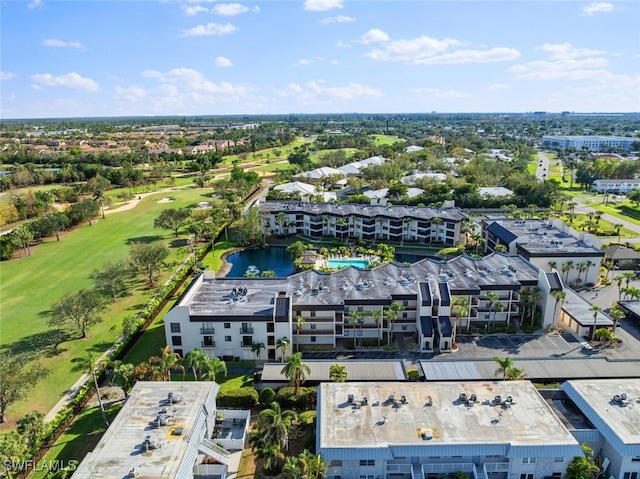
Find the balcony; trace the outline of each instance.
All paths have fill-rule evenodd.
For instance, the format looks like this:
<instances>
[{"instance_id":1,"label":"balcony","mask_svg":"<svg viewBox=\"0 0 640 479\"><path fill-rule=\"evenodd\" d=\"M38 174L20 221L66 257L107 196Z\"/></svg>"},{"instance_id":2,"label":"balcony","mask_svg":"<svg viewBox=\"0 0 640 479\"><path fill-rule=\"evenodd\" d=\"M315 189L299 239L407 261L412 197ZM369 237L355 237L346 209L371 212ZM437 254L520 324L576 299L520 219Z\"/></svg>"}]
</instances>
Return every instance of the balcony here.
<instances>
[{"instance_id":1,"label":"balcony","mask_svg":"<svg viewBox=\"0 0 640 479\"><path fill-rule=\"evenodd\" d=\"M250 335L254 334L254 329L251 327L241 327L240 330L240 334L246 335Z\"/></svg>"},{"instance_id":2,"label":"balcony","mask_svg":"<svg viewBox=\"0 0 640 479\"><path fill-rule=\"evenodd\" d=\"M200 334L207 334L211 335L215 334L215 328L201 327L200 330Z\"/></svg>"},{"instance_id":3,"label":"balcony","mask_svg":"<svg viewBox=\"0 0 640 479\"><path fill-rule=\"evenodd\" d=\"M510 463L508 462L489 462L484 464L484 467L487 473L500 472L509 472Z\"/></svg>"},{"instance_id":4,"label":"balcony","mask_svg":"<svg viewBox=\"0 0 640 479\"><path fill-rule=\"evenodd\" d=\"M304 329L300 330L299 334L304 336L305 335L333 335L334 333L332 329Z\"/></svg>"},{"instance_id":5,"label":"balcony","mask_svg":"<svg viewBox=\"0 0 640 479\"><path fill-rule=\"evenodd\" d=\"M204 348L215 348L215 341L211 342L202 341L201 343L201 347Z\"/></svg>"}]
</instances>

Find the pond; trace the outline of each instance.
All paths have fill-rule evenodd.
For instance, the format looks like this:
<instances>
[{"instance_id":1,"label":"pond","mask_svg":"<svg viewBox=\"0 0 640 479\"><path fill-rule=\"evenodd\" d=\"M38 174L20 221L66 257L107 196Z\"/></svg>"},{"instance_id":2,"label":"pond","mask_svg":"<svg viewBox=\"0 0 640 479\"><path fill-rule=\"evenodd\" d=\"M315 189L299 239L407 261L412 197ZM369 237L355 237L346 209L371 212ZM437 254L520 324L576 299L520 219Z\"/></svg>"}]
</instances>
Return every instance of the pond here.
<instances>
[{"instance_id":1,"label":"pond","mask_svg":"<svg viewBox=\"0 0 640 479\"><path fill-rule=\"evenodd\" d=\"M405 262L410 263L414 263L429 257L429 255L424 255L408 253L395 253L395 257L397 262L403 263Z\"/></svg>"},{"instance_id":2,"label":"pond","mask_svg":"<svg viewBox=\"0 0 640 479\"><path fill-rule=\"evenodd\" d=\"M277 277L285 277L291 275L294 271L293 262L293 258L289 255L284 247L268 247L264 248L247 249L230 255L225 259L233 265L226 277L244 277L248 270L257 271L257 275L266 270L270 270L275 272Z\"/></svg>"}]
</instances>

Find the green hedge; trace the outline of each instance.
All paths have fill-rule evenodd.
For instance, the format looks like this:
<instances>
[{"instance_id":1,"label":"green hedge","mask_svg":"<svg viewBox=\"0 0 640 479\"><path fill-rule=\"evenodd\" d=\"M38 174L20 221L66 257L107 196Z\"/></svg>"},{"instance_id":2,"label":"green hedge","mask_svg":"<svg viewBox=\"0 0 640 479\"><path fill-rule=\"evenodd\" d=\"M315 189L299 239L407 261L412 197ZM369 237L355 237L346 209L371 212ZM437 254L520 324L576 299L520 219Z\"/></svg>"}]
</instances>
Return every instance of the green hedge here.
<instances>
[{"instance_id":1,"label":"green hedge","mask_svg":"<svg viewBox=\"0 0 640 479\"><path fill-rule=\"evenodd\" d=\"M256 389L252 387L244 387L227 391L219 391L216 401L217 406L224 407L231 407L250 408L259 404L259 395Z\"/></svg>"},{"instance_id":2,"label":"green hedge","mask_svg":"<svg viewBox=\"0 0 640 479\"><path fill-rule=\"evenodd\" d=\"M278 390L276 397L276 401L280 404L283 409L296 409L303 410L315 408L317 393L317 389L314 387L300 387L297 396L295 393L295 387L283 387Z\"/></svg>"},{"instance_id":3,"label":"green hedge","mask_svg":"<svg viewBox=\"0 0 640 479\"><path fill-rule=\"evenodd\" d=\"M276 392L271 388L266 388L262 389L259 394L259 403L264 406L267 406L271 404L276 398Z\"/></svg>"},{"instance_id":4,"label":"green hedge","mask_svg":"<svg viewBox=\"0 0 640 479\"><path fill-rule=\"evenodd\" d=\"M620 205L619 208L622 214L629 216L636 219L640 219L640 211L636 208L631 207L626 205Z\"/></svg>"}]
</instances>

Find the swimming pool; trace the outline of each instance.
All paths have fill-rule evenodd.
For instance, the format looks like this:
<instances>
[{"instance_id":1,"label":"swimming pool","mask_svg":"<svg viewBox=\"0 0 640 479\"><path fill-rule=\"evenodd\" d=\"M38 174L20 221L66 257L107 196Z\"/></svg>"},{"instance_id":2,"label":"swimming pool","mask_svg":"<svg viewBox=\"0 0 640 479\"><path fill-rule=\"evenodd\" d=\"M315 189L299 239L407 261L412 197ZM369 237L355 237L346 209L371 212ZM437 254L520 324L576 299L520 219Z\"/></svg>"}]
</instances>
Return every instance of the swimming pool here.
<instances>
[{"instance_id":1,"label":"swimming pool","mask_svg":"<svg viewBox=\"0 0 640 479\"><path fill-rule=\"evenodd\" d=\"M334 259L327 260L327 266L330 268L343 268L353 266L364 269L370 267L370 261L356 258L350 259L341 259L340 260Z\"/></svg>"}]
</instances>

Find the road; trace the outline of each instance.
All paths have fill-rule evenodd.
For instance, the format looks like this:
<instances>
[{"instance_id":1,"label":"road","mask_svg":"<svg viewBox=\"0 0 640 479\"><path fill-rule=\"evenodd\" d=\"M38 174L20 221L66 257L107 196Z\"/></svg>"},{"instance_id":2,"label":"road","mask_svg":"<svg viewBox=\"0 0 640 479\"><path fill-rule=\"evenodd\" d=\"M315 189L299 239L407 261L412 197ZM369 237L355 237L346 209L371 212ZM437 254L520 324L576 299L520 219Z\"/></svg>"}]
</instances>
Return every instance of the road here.
<instances>
[{"instance_id":1,"label":"road","mask_svg":"<svg viewBox=\"0 0 640 479\"><path fill-rule=\"evenodd\" d=\"M536 177L541 180L546 179L550 166L550 160L543 152L537 152L538 160L538 166L536 172Z\"/></svg>"}]
</instances>

